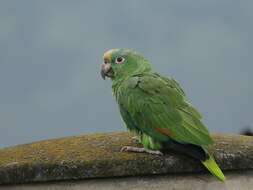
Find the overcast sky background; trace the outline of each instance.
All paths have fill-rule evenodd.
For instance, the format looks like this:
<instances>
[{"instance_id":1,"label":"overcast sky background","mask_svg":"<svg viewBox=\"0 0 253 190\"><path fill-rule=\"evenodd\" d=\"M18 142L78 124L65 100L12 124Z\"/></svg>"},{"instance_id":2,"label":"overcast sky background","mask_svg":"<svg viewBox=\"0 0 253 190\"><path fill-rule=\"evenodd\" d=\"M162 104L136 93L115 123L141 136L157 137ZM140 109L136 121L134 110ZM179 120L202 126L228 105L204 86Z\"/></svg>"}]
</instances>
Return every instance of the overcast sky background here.
<instances>
[{"instance_id":1,"label":"overcast sky background","mask_svg":"<svg viewBox=\"0 0 253 190\"><path fill-rule=\"evenodd\" d=\"M212 132L222 132L237 133L246 125L253 125L253 78L252 74L253 68L253 1L209 0L204 1L180 0L140 1L132 0L123 1L115 0L98 1L30 0L0 0L0 147L7 146L39 140L79 134L88 132L103 131L125 130L115 101L111 93L111 85L109 80L103 81L99 75L103 52L111 48L125 47L134 49L144 54L152 63L156 71L176 78L185 90L190 100L204 114L204 122Z\"/></svg>"}]
</instances>

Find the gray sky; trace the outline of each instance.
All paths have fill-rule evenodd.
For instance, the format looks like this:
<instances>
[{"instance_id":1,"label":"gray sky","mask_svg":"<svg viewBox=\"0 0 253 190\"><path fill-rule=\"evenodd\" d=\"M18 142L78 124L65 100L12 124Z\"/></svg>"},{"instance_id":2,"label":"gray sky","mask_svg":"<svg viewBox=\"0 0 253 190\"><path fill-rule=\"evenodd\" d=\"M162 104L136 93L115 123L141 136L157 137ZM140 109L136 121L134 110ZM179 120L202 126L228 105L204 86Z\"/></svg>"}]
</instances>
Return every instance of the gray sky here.
<instances>
[{"instance_id":1,"label":"gray sky","mask_svg":"<svg viewBox=\"0 0 253 190\"><path fill-rule=\"evenodd\" d=\"M1 0L0 5L0 142L0 147L44 139L97 131L103 131L124 130L124 126L120 117L116 103L111 94L110 80L103 81L99 74L103 51L112 48L132 48L144 54L152 63L156 71L176 78L185 90L190 100L204 115L204 122L212 132L238 132L245 125L253 125L253 105L252 101L253 93L252 80L253 62L253 42L252 38L253 30L253 1L248 0L240 1L216 0L196 1L188 0L158 1L130 0L126 1L112 0L103 1L25 0Z\"/></svg>"}]
</instances>

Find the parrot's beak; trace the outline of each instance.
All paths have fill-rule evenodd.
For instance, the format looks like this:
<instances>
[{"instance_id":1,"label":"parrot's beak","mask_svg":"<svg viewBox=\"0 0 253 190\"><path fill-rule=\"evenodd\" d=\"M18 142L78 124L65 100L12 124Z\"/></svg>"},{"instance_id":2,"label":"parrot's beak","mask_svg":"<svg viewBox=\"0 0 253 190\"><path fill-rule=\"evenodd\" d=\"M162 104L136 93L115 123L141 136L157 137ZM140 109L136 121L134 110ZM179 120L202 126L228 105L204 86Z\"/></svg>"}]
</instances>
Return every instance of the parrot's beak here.
<instances>
[{"instance_id":1,"label":"parrot's beak","mask_svg":"<svg viewBox=\"0 0 253 190\"><path fill-rule=\"evenodd\" d=\"M104 80L105 80L106 77L111 77L109 78L113 77L113 71L110 63L103 63L101 67L101 75Z\"/></svg>"}]
</instances>

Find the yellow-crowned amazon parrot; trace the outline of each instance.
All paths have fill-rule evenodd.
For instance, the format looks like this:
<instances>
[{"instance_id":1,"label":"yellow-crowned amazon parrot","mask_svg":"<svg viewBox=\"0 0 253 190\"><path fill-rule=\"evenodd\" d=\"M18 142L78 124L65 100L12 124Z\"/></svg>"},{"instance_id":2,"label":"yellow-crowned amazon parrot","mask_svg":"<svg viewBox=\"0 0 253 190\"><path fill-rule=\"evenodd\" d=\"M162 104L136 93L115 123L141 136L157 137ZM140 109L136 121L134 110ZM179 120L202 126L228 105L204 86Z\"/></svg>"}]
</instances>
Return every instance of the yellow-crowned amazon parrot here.
<instances>
[{"instance_id":1,"label":"yellow-crowned amazon parrot","mask_svg":"<svg viewBox=\"0 0 253 190\"><path fill-rule=\"evenodd\" d=\"M101 74L103 78L108 77L112 79L112 87L113 93L119 106L119 110L128 130L137 136L144 148L124 146L121 151L147 152L153 154L163 154L164 150L172 149L190 156L201 161L206 168L215 176L222 181L225 181L225 177L213 157L208 151L208 147L212 145L213 141L207 129L201 121L201 114L188 102L185 94L179 85L177 81L172 78L163 76L153 71L148 60L138 53L132 50L126 49L112 49L104 53L104 62L101 69Z\"/></svg>"}]
</instances>

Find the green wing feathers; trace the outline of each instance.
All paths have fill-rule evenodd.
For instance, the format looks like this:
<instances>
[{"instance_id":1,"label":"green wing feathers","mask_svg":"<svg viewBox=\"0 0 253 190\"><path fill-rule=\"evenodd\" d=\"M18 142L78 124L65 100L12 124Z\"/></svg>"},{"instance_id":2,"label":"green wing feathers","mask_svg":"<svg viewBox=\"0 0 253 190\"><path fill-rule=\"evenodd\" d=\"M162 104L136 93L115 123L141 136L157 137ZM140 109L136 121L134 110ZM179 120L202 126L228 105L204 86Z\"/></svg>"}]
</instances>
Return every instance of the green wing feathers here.
<instances>
[{"instance_id":1,"label":"green wing feathers","mask_svg":"<svg viewBox=\"0 0 253 190\"><path fill-rule=\"evenodd\" d=\"M129 113L131 118L133 118L133 122L144 132L159 141L165 141L171 138L179 142L190 143L197 145L211 145L213 142L206 128L200 120L201 116L197 110L187 102L184 91L180 87L178 83L173 79L162 77L156 73L144 73L133 77L129 80L125 81L121 86L117 95L116 94L120 106L125 108Z\"/></svg>"}]
</instances>

